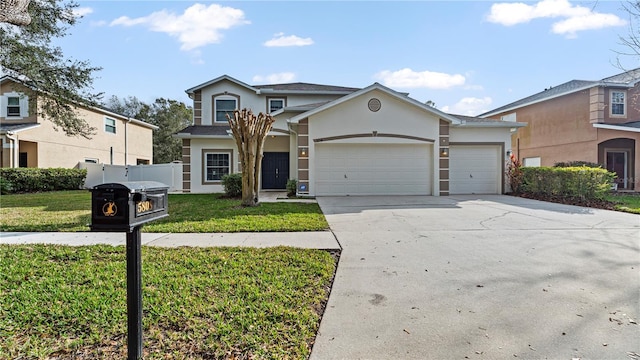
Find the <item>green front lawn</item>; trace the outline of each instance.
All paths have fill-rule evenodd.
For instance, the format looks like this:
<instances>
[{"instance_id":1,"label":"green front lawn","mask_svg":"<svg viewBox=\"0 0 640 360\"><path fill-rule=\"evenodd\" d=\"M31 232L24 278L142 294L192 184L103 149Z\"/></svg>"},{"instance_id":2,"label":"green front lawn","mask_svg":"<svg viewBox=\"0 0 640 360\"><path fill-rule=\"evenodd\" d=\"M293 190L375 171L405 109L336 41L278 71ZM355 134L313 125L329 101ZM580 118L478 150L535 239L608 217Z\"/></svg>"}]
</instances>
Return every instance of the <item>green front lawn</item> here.
<instances>
[{"instance_id":1,"label":"green front lawn","mask_svg":"<svg viewBox=\"0 0 640 360\"><path fill-rule=\"evenodd\" d=\"M186 248L168 249L144 247L142 252L143 264L143 324L145 359L225 358L236 359L307 359L310 353L335 267L335 258L326 251L285 248L258 249L242 248ZM97 246L75 247L44 245L0 246L0 359L35 358L81 358L126 359L126 267L124 247Z\"/></svg>"},{"instance_id":2,"label":"green front lawn","mask_svg":"<svg viewBox=\"0 0 640 360\"><path fill-rule=\"evenodd\" d=\"M143 226L143 232L165 232L169 233L192 232L240 232L311 231L328 229L328 225L318 205L314 203L293 203L289 202L261 203L258 207L244 208L240 206L240 200L223 199L217 194L169 194L169 217ZM58 192L27 194L5 195L0 196L0 230L21 232L40 231L89 231L91 211L91 195L89 191L62 191Z\"/></svg>"},{"instance_id":3,"label":"green front lawn","mask_svg":"<svg viewBox=\"0 0 640 360\"><path fill-rule=\"evenodd\" d=\"M619 193L607 195L607 200L615 204L615 209L621 211L638 214L640 214L640 194L628 194Z\"/></svg>"}]
</instances>

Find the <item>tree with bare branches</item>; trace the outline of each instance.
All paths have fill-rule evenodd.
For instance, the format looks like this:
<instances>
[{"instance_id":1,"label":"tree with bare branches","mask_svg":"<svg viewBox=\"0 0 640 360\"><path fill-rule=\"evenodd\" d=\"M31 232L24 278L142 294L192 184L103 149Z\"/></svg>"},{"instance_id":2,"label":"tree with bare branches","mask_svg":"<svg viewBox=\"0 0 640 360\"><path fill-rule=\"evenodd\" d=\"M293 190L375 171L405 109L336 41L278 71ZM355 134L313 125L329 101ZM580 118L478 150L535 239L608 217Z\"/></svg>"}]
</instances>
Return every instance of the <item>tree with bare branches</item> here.
<instances>
[{"instance_id":1,"label":"tree with bare branches","mask_svg":"<svg viewBox=\"0 0 640 360\"><path fill-rule=\"evenodd\" d=\"M619 52L619 55L630 56L640 58L640 0L632 0L623 5L624 10L630 15L629 32L627 36L620 36L620 43L627 48L627 51Z\"/></svg>"},{"instance_id":2,"label":"tree with bare branches","mask_svg":"<svg viewBox=\"0 0 640 360\"><path fill-rule=\"evenodd\" d=\"M241 163L242 175L242 206L257 206L259 203L258 192L259 194L259 179L263 154L264 143L267 136L273 125L274 120L271 115L260 112L257 116L249 109L245 108L241 110L235 110L232 116L227 113L227 118L238 149Z\"/></svg>"}]
</instances>

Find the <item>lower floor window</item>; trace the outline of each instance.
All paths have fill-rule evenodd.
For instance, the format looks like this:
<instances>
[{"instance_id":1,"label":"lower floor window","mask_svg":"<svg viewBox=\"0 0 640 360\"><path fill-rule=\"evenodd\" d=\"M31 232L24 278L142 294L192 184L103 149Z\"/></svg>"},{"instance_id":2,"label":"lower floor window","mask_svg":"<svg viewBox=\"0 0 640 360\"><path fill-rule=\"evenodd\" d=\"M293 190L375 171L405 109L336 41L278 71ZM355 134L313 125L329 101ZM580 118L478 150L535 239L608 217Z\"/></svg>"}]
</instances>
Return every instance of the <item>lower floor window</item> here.
<instances>
[{"instance_id":1,"label":"lower floor window","mask_svg":"<svg viewBox=\"0 0 640 360\"><path fill-rule=\"evenodd\" d=\"M205 177L206 181L220 181L223 176L230 173L230 153L206 153L205 166Z\"/></svg>"}]
</instances>

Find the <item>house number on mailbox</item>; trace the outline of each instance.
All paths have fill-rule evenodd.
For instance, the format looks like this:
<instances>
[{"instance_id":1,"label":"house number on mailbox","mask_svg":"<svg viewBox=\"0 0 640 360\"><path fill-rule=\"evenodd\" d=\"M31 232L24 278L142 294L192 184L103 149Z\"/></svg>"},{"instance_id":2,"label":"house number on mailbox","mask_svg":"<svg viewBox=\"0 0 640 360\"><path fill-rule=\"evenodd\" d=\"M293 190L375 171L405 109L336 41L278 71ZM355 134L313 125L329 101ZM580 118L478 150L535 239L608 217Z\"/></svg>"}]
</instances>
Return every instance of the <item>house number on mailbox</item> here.
<instances>
[{"instance_id":1,"label":"house number on mailbox","mask_svg":"<svg viewBox=\"0 0 640 360\"><path fill-rule=\"evenodd\" d=\"M143 213L148 212L153 210L153 204L151 201L147 200L146 201L142 201L137 203L137 215L141 215Z\"/></svg>"}]
</instances>

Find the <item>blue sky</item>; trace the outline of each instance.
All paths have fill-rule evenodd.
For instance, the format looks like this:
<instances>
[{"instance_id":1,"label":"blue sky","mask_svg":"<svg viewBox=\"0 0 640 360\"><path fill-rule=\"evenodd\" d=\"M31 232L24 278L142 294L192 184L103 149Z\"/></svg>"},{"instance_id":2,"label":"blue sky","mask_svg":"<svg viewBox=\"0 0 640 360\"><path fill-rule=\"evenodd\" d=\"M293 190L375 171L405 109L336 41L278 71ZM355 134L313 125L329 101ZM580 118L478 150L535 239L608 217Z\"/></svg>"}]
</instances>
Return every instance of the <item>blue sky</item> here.
<instances>
[{"instance_id":1,"label":"blue sky","mask_svg":"<svg viewBox=\"0 0 640 360\"><path fill-rule=\"evenodd\" d=\"M268 1L199 2L185 1L81 1L77 12L83 15L78 24L70 29L70 35L58 41L66 55L102 67L94 87L108 96L135 96L148 103L160 96L191 103L183 90L225 74L251 84L306 82L357 87L365 87L377 82L403 92L422 102L432 100L439 109L455 114L476 115L573 79L596 80L621 72L615 65L619 51L625 51L618 38L629 34L629 16L618 1L599 1L585 2L554 0L516 2L502 1ZM638 58L621 57L625 68L639 67Z\"/></svg>"}]
</instances>

